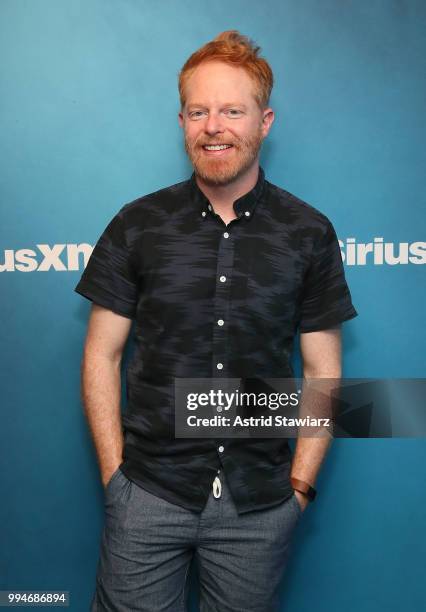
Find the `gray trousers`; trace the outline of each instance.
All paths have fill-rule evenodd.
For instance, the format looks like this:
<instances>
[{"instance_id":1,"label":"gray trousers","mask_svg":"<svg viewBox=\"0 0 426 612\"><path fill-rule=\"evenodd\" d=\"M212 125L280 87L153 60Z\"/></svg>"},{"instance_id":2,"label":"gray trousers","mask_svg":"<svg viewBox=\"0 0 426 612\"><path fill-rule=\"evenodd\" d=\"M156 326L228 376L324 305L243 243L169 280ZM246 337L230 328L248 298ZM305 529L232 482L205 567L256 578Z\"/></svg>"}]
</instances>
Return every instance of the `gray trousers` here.
<instances>
[{"instance_id":1,"label":"gray trousers","mask_svg":"<svg viewBox=\"0 0 426 612\"><path fill-rule=\"evenodd\" d=\"M91 604L91 612L187 612L188 571L194 554L199 578L200 612L277 612L279 608L278 589L288 561L292 534L302 512L296 495L274 507L238 515L222 470L214 480L208 501L201 514L180 507L154 495L132 482L118 469L113 475L105 490L105 515L96 580L96 588Z\"/></svg>"}]
</instances>

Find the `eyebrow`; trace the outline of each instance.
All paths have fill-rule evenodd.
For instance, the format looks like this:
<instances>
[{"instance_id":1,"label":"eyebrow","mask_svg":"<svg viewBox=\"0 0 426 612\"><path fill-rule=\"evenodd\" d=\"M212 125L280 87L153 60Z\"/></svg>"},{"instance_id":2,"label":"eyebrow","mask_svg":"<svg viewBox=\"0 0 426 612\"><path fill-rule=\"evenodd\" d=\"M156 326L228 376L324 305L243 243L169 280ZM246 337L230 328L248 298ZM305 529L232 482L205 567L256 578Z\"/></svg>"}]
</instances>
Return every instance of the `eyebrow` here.
<instances>
[{"instance_id":1,"label":"eyebrow","mask_svg":"<svg viewBox=\"0 0 426 612\"><path fill-rule=\"evenodd\" d=\"M242 103L230 102L224 104L221 106L230 107L237 107L241 108L245 110L247 109L246 105ZM202 109L208 108L203 104L192 103L186 107L188 111L193 108L204 108Z\"/></svg>"}]
</instances>

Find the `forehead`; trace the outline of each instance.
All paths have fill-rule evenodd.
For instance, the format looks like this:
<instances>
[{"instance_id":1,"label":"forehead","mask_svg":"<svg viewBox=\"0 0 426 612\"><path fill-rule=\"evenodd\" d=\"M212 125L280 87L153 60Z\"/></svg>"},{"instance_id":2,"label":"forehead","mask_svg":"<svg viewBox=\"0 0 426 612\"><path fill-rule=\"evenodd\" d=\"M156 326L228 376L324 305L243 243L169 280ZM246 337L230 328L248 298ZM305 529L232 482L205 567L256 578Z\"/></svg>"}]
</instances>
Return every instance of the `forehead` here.
<instances>
[{"instance_id":1,"label":"forehead","mask_svg":"<svg viewBox=\"0 0 426 612\"><path fill-rule=\"evenodd\" d=\"M189 77L186 84L186 104L207 102L224 98L245 102L254 101L254 82L245 69L217 61L209 61L201 64L196 68Z\"/></svg>"}]
</instances>

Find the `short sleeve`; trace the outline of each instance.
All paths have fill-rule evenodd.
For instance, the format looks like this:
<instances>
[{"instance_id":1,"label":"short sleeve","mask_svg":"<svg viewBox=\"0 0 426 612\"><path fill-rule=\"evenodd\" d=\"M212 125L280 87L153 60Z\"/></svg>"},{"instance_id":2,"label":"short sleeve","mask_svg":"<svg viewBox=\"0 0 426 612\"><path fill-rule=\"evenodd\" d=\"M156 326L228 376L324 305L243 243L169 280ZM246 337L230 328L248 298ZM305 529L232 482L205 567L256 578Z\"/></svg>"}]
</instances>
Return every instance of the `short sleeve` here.
<instances>
[{"instance_id":1,"label":"short sleeve","mask_svg":"<svg viewBox=\"0 0 426 612\"><path fill-rule=\"evenodd\" d=\"M314 246L311 263L305 277L300 311L299 329L301 333L321 330L332 327L357 316L358 314L352 303L350 291L346 281L340 249L337 236L333 226L327 219L327 230Z\"/></svg>"},{"instance_id":2,"label":"short sleeve","mask_svg":"<svg viewBox=\"0 0 426 612\"><path fill-rule=\"evenodd\" d=\"M131 264L123 224L122 214L117 213L109 223L97 242L80 279L74 290L81 295L92 301L121 315L130 318L134 318L136 312L137 296L137 275Z\"/></svg>"}]
</instances>

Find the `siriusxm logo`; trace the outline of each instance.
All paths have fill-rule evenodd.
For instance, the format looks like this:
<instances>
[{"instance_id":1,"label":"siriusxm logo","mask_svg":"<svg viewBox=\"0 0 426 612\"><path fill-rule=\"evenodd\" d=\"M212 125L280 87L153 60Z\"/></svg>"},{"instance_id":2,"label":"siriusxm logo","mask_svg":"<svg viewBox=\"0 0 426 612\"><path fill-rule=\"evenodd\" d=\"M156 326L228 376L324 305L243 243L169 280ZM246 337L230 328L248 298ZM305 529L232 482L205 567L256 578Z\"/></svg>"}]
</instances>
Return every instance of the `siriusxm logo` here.
<instances>
[{"instance_id":1,"label":"siriusxm logo","mask_svg":"<svg viewBox=\"0 0 426 612\"><path fill-rule=\"evenodd\" d=\"M14 272L12 271L27 272L42 272L51 270L60 271L78 271L81 263L84 269L94 248L89 244L83 243L81 244L57 244L52 246L45 244L36 244L37 251L33 249L4 250L4 260L0 265L0 272Z\"/></svg>"},{"instance_id":2,"label":"siriusxm logo","mask_svg":"<svg viewBox=\"0 0 426 612\"><path fill-rule=\"evenodd\" d=\"M85 268L94 247L86 243L80 244L37 244L35 249L4 250L4 259L0 264L0 272L42 272L51 270L58 271L77 271ZM426 242L403 242L399 243L387 242L381 237L375 237L372 242L367 243L357 242L355 238L348 238L344 241L339 240L339 245L341 250L343 262L349 266L382 265L402 265L413 264L417 265L426 263Z\"/></svg>"},{"instance_id":3,"label":"siriusxm logo","mask_svg":"<svg viewBox=\"0 0 426 612\"><path fill-rule=\"evenodd\" d=\"M410 243L406 242L399 243L387 242L381 237L374 237L373 242L365 243L357 242L355 238L347 238L345 242L338 240L341 249L343 262L350 266L381 265L385 264L389 265L426 264L426 242L414 242Z\"/></svg>"}]
</instances>

